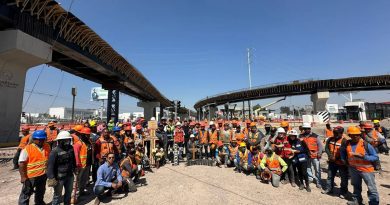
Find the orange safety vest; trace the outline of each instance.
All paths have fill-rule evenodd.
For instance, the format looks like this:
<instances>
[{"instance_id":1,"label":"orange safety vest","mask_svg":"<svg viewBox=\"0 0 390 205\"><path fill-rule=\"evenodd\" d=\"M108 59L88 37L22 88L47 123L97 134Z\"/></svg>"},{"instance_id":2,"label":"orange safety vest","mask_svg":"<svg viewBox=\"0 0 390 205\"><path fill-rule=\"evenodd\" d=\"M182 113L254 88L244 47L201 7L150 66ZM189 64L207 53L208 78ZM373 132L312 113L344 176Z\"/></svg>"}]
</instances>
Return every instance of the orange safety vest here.
<instances>
[{"instance_id":1,"label":"orange safety vest","mask_svg":"<svg viewBox=\"0 0 390 205\"><path fill-rule=\"evenodd\" d=\"M254 135L251 131L248 135L248 139L253 143L255 143L259 137L259 132L256 132Z\"/></svg>"},{"instance_id":2,"label":"orange safety vest","mask_svg":"<svg viewBox=\"0 0 390 205\"><path fill-rule=\"evenodd\" d=\"M333 135L333 131L328 129L325 129L325 137L327 138L335 136Z\"/></svg>"},{"instance_id":3,"label":"orange safety vest","mask_svg":"<svg viewBox=\"0 0 390 205\"><path fill-rule=\"evenodd\" d=\"M230 157L231 155L234 159L236 155L238 150L238 146L234 147L233 146L229 146L229 148L228 148L230 153Z\"/></svg>"},{"instance_id":4,"label":"orange safety vest","mask_svg":"<svg viewBox=\"0 0 390 205\"><path fill-rule=\"evenodd\" d=\"M29 134L23 137L22 138L20 142L18 147L19 149L23 149L28 145L31 134Z\"/></svg>"},{"instance_id":5,"label":"orange safety vest","mask_svg":"<svg viewBox=\"0 0 390 205\"><path fill-rule=\"evenodd\" d=\"M114 140L112 136L110 137L110 141L106 141L102 135L99 139L100 143L101 141L100 154L100 159L105 158L108 153L114 153Z\"/></svg>"},{"instance_id":6,"label":"orange safety vest","mask_svg":"<svg viewBox=\"0 0 390 205\"><path fill-rule=\"evenodd\" d=\"M337 138L331 138L328 145L329 146L329 150L331 154L335 160L334 162L339 165L343 165L342 161L341 160L340 149L342 142L343 138L341 138L338 140L336 141L335 139Z\"/></svg>"},{"instance_id":7,"label":"orange safety vest","mask_svg":"<svg viewBox=\"0 0 390 205\"><path fill-rule=\"evenodd\" d=\"M240 161L244 163L248 163L248 155L249 151L246 149L244 153L240 152L239 153Z\"/></svg>"},{"instance_id":8,"label":"orange safety vest","mask_svg":"<svg viewBox=\"0 0 390 205\"><path fill-rule=\"evenodd\" d=\"M279 174L281 173L281 169L279 160L279 156L275 154L274 153L272 158L273 159L271 159L267 157L266 160L266 164L269 170L273 172L274 173Z\"/></svg>"},{"instance_id":9,"label":"orange safety vest","mask_svg":"<svg viewBox=\"0 0 390 205\"><path fill-rule=\"evenodd\" d=\"M249 130L246 126L242 131L242 133L243 133L245 137L249 134L250 130L250 128Z\"/></svg>"},{"instance_id":10,"label":"orange safety vest","mask_svg":"<svg viewBox=\"0 0 390 205\"><path fill-rule=\"evenodd\" d=\"M174 141L175 143L179 143L184 142L184 131L181 129L175 129Z\"/></svg>"},{"instance_id":11,"label":"orange safety vest","mask_svg":"<svg viewBox=\"0 0 390 205\"><path fill-rule=\"evenodd\" d=\"M86 144L80 140L79 142L76 142L81 144L80 154L79 152L80 161L82 165L82 168L85 168L87 163L87 152L88 148Z\"/></svg>"},{"instance_id":12,"label":"orange safety vest","mask_svg":"<svg viewBox=\"0 0 390 205\"><path fill-rule=\"evenodd\" d=\"M27 176L29 179L40 176L46 174L47 166L50 150L50 149L49 145L45 143L42 150L35 144L30 144L25 147L28 156L27 165Z\"/></svg>"},{"instance_id":13,"label":"orange safety vest","mask_svg":"<svg viewBox=\"0 0 390 205\"><path fill-rule=\"evenodd\" d=\"M311 136L308 136L303 139L307 145L310 152L310 158L312 158L313 159L318 157L318 151L317 138L313 136L309 135Z\"/></svg>"},{"instance_id":14,"label":"orange safety vest","mask_svg":"<svg viewBox=\"0 0 390 205\"><path fill-rule=\"evenodd\" d=\"M75 134L71 134L73 142L73 144L75 144L80 141L80 138Z\"/></svg>"},{"instance_id":15,"label":"orange safety vest","mask_svg":"<svg viewBox=\"0 0 390 205\"><path fill-rule=\"evenodd\" d=\"M49 129L51 128L46 128L46 131L45 131L47 135L47 142L51 142L57 138L58 132L57 134L57 129L51 130Z\"/></svg>"},{"instance_id":16,"label":"orange safety vest","mask_svg":"<svg viewBox=\"0 0 390 205\"><path fill-rule=\"evenodd\" d=\"M377 147L379 144L379 138L377 134L377 131L376 130L372 130L372 139L375 141L371 141L371 143L370 144L375 147Z\"/></svg>"},{"instance_id":17,"label":"orange safety vest","mask_svg":"<svg viewBox=\"0 0 390 205\"><path fill-rule=\"evenodd\" d=\"M356 170L364 172L372 172L374 171L374 167L370 161L364 160L364 159L353 156L351 153L353 153L351 144L349 143L346 148L347 152L348 162L350 166L355 168ZM364 145L364 141L361 139L360 139L356 146L355 153L359 153L363 155L364 156L366 151L365 150Z\"/></svg>"},{"instance_id":18,"label":"orange safety vest","mask_svg":"<svg viewBox=\"0 0 390 205\"><path fill-rule=\"evenodd\" d=\"M129 161L130 167L133 168L134 168L133 166L133 162L131 158L132 157L127 157L123 159L120 164L120 168L122 177L129 178L131 174L131 173L123 168L125 163L125 162Z\"/></svg>"},{"instance_id":19,"label":"orange safety vest","mask_svg":"<svg viewBox=\"0 0 390 205\"><path fill-rule=\"evenodd\" d=\"M208 132L205 130L199 130L199 136L200 144L207 144L208 142L207 136Z\"/></svg>"},{"instance_id":20,"label":"orange safety vest","mask_svg":"<svg viewBox=\"0 0 390 205\"><path fill-rule=\"evenodd\" d=\"M218 132L216 129L214 132L210 131L209 135L210 133L210 143L213 144L217 144L218 142Z\"/></svg>"}]
</instances>

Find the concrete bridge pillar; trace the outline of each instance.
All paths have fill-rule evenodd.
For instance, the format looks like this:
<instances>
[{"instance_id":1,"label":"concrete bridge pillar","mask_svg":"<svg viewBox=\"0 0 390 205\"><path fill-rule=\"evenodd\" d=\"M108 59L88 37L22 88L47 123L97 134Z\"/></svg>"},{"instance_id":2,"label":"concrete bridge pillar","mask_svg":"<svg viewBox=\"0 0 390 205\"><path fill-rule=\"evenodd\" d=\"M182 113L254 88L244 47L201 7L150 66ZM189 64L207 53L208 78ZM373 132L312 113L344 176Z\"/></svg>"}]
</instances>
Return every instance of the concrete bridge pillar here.
<instances>
[{"instance_id":1,"label":"concrete bridge pillar","mask_svg":"<svg viewBox=\"0 0 390 205\"><path fill-rule=\"evenodd\" d=\"M155 108L160 106L160 102L151 102L145 101L141 101L137 103L138 108L139 107L143 107L144 109L144 116L145 120L149 121L151 117L156 117L156 110Z\"/></svg>"},{"instance_id":2,"label":"concrete bridge pillar","mask_svg":"<svg viewBox=\"0 0 390 205\"><path fill-rule=\"evenodd\" d=\"M16 144L18 140L19 134L20 120L22 109L23 98L26 73L29 68L42 64L50 62L52 55L52 50L50 45L19 30L7 30L5 31L0 31L0 95L0 145L5 146Z\"/></svg>"},{"instance_id":3,"label":"concrete bridge pillar","mask_svg":"<svg viewBox=\"0 0 390 205\"><path fill-rule=\"evenodd\" d=\"M313 103L313 111L315 115L318 112L327 110L326 109L326 104L329 97L329 93L328 91L324 91L322 92L318 92L311 95L311 100Z\"/></svg>"}]
</instances>

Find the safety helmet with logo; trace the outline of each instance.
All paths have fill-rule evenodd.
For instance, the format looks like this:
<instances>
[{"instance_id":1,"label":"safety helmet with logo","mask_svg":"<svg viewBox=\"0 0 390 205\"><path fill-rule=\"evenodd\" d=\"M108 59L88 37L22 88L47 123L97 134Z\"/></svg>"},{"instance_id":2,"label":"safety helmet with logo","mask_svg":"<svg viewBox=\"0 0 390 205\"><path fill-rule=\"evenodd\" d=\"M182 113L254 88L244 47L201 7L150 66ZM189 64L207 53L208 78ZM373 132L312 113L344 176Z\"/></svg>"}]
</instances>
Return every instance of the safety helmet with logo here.
<instances>
[{"instance_id":1,"label":"safety helmet with logo","mask_svg":"<svg viewBox=\"0 0 390 205\"><path fill-rule=\"evenodd\" d=\"M302 128L312 129L311 128L311 124L309 123L303 123Z\"/></svg>"},{"instance_id":2,"label":"safety helmet with logo","mask_svg":"<svg viewBox=\"0 0 390 205\"><path fill-rule=\"evenodd\" d=\"M81 129L80 132L82 134L90 135L91 133L91 129L87 127L85 127Z\"/></svg>"},{"instance_id":3,"label":"safety helmet with logo","mask_svg":"<svg viewBox=\"0 0 390 205\"><path fill-rule=\"evenodd\" d=\"M122 129L118 126L115 126L112 130L114 132L118 132Z\"/></svg>"},{"instance_id":4,"label":"safety helmet with logo","mask_svg":"<svg viewBox=\"0 0 390 205\"><path fill-rule=\"evenodd\" d=\"M292 135L297 136L298 134L298 132L296 130L292 129L293 130L289 130L287 133L287 135L290 135L288 136Z\"/></svg>"},{"instance_id":5,"label":"safety helmet with logo","mask_svg":"<svg viewBox=\"0 0 390 205\"><path fill-rule=\"evenodd\" d=\"M354 126L350 126L349 128L348 126L347 133L348 134L356 135L361 134L361 132L359 128Z\"/></svg>"},{"instance_id":6,"label":"safety helmet with logo","mask_svg":"<svg viewBox=\"0 0 390 205\"><path fill-rule=\"evenodd\" d=\"M45 140L47 137L47 135L45 131L43 130L37 130L33 133L32 138L33 139L43 140L41 139Z\"/></svg>"},{"instance_id":7,"label":"safety helmet with logo","mask_svg":"<svg viewBox=\"0 0 390 205\"><path fill-rule=\"evenodd\" d=\"M73 127L73 131L74 130L78 132L80 132L80 130L84 127L81 125L77 125Z\"/></svg>"},{"instance_id":8,"label":"safety helmet with logo","mask_svg":"<svg viewBox=\"0 0 390 205\"><path fill-rule=\"evenodd\" d=\"M286 133L284 128L280 127L278 128L277 129L277 133Z\"/></svg>"},{"instance_id":9,"label":"safety helmet with logo","mask_svg":"<svg viewBox=\"0 0 390 205\"><path fill-rule=\"evenodd\" d=\"M58 135L56 139L54 141L62 140L71 139L72 139L72 137L68 131L61 131Z\"/></svg>"}]
</instances>

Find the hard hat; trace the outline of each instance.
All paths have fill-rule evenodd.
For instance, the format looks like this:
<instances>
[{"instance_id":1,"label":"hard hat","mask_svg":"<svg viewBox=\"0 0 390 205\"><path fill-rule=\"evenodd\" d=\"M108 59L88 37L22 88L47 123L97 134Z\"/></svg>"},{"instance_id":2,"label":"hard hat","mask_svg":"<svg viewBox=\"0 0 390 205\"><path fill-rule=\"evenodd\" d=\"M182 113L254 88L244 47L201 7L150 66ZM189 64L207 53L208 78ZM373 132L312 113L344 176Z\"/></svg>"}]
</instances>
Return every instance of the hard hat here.
<instances>
[{"instance_id":1,"label":"hard hat","mask_svg":"<svg viewBox=\"0 0 390 205\"><path fill-rule=\"evenodd\" d=\"M175 126L181 126L181 123L179 122L177 122Z\"/></svg>"},{"instance_id":2,"label":"hard hat","mask_svg":"<svg viewBox=\"0 0 390 205\"><path fill-rule=\"evenodd\" d=\"M192 134L191 133L190 138L195 138L195 136L196 135Z\"/></svg>"},{"instance_id":3,"label":"hard hat","mask_svg":"<svg viewBox=\"0 0 390 205\"><path fill-rule=\"evenodd\" d=\"M84 127L81 125L77 125L73 127L73 131L74 130L78 132Z\"/></svg>"},{"instance_id":4,"label":"hard hat","mask_svg":"<svg viewBox=\"0 0 390 205\"><path fill-rule=\"evenodd\" d=\"M92 127L96 126L96 121L95 120L91 120L90 122L89 120L89 125Z\"/></svg>"},{"instance_id":5,"label":"hard hat","mask_svg":"<svg viewBox=\"0 0 390 205\"><path fill-rule=\"evenodd\" d=\"M217 145L218 147L222 147L223 145L222 141L218 141Z\"/></svg>"},{"instance_id":6,"label":"hard hat","mask_svg":"<svg viewBox=\"0 0 390 205\"><path fill-rule=\"evenodd\" d=\"M248 119L244 122L247 124L250 124L251 122L252 121Z\"/></svg>"},{"instance_id":7,"label":"hard hat","mask_svg":"<svg viewBox=\"0 0 390 205\"><path fill-rule=\"evenodd\" d=\"M363 126L364 129L372 129L373 127L371 124L367 123L366 122Z\"/></svg>"},{"instance_id":8,"label":"hard hat","mask_svg":"<svg viewBox=\"0 0 390 205\"><path fill-rule=\"evenodd\" d=\"M236 120L232 120L232 124L237 124L237 121Z\"/></svg>"},{"instance_id":9,"label":"hard hat","mask_svg":"<svg viewBox=\"0 0 390 205\"><path fill-rule=\"evenodd\" d=\"M343 133L344 132L344 128L341 126L336 126L338 127L334 127L333 130L334 131L338 131L336 132Z\"/></svg>"},{"instance_id":10,"label":"hard hat","mask_svg":"<svg viewBox=\"0 0 390 205\"><path fill-rule=\"evenodd\" d=\"M193 121L191 121L189 125L191 126L195 126L197 124Z\"/></svg>"},{"instance_id":11,"label":"hard hat","mask_svg":"<svg viewBox=\"0 0 390 205\"><path fill-rule=\"evenodd\" d=\"M155 117L150 117L152 118L149 120L154 121L157 119Z\"/></svg>"},{"instance_id":12,"label":"hard hat","mask_svg":"<svg viewBox=\"0 0 390 205\"><path fill-rule=\"evenodd\" d=\"M113 127L112 131L115 132L120 131L122 129L120 127L116 126L114 127Z\"/></svg>"},{"instance_id":13,"label":"hard hat","mask_svg":"<svg viewBox=\"0 0 390 205\"><path fill-rule=\"evenodd\" d=\"M115 121L112 119L110 119L109 122L112 123Z\"/></svg>"},{"instance_id":14,"label":"hard hat","mask_svg":"<svg viewBox=\"0 0 390 205\"><path fill-rule=\"evenodd\" d=\"M55 124L55 122L54 121L50 121L48 124L48 126L54 126Z\"/></svg>"},{"instance_id":15,"label":"hard hat","mask_svg":"<svg viewBox=\"0 0 390 205\"><path fill-rule=\"evenodd\" d=\"M122 127L124 125L120 123L119 125L118 123L118 127Z\"/></svg>"},{"instance_id":16,"label":"hard hat","mask_svg":"<svg viewBox=\"0 0 390 205\"><path fill-rule=\"evenodd\" d=\"M132 131L131 126L127 126L123 129L126 131L131 131L131 129Z\"/></svg>"},{"instance_id":17,"label":"hard hat","mask_svg":"<svg viewBox=\"0 0 390 205\"><path fill-rule=\"evenodd\" d=\"M373 120L374 125L375 124L380 123L380 121L378 120Z\"/></svg>"},{"instance_id":18,"label":"hard hat","mask_svg":"<svg viewBox=\"0 0 390 205\"><path fill-rule=\"evenodd\" d=\"M56 139L54 141L69 139L72 139L72 137L68 131L61 131L58 135Z\"/></svg>"},{"instance_id":19,"label":"hard hat","mask_svg":"<svg viewBox=\"0 0 390 205\"><path fill-rule=\"evenodd\" d=\"M29 131L31 129L27 126L24 126L20 129L23 131Z\"/></svg>"},{"instance_id":20,"label":"hard hat","mask_svg":"<svg viewBox=\"0 0 390 205\"><path fill-rule=\"evenodd\" d=\"M32 136L32 139L44 139L44 141L47 137L47 135L45 131L43 130L38 130L34 132Z\"/></svg>"},{"instance_id":21,"label":"hard hat","mask_svg":"<svg viewBox=\"0 0 390 205\"><path fill-rule=\"evenodd\" d=\"M256 123L255 122L251 122L250 125L250 127L257 127Z\"/></svg>"},{"instance_id":22,"label":"hard hat","mask_svg":"<svg viewBox=\"0 0 390 205\"><path fill-rule=\"evenodd\" d=\"M136 126L136 130L141 130L142 128L142 126L138 124Z\"/></svg>"},{"instance_id":23,"label":"hard hat","mask_svg":"<svg viewBox=\"0 0 390 205\"><path fill-rule=\"evenodd\" d=\"M310 128L311 130L311 124L309 123L303 123L302 128Z\"/></svg>"},{"instance_id":24,"label":"hard hat","mask_svg":"<svg viewBox=\"0 0 390 205\"><path fill-rule=\"evenodd\" d=\"M246 147L246 143L245 142L241 142L240 145L240 147Z\"/></svg>"},{"instance_id":25,"label":"hard hat","mask_svg":"<svg viewBox=\"0 0 390 205\"><path fill-rule=\"evenodd\" d=\"M289 122L287 121L282 121L280 124L281 127L288 127L289 126Z\"/></svg>"},{"instance_id":26,"label":"hard hat","mask_svg":"<svg viewBox=\"0 0 390 205\"><path fill-rule=\"evenodd\" d=\"M201 122L200 125L201 127L205 127L206 126L204 122Z\"/></svg>"},{"instance_id":27,"label":"hard hat","mask_svg":"<svg viewBox=\"0 0 390 205\"><path fill-rule=\"evenodd\" d=\"M162 117L161 120L167 120L167 118L166 117Z\"/></svg>"},{"instance_id":28,"label":"hard hat","mask_svg":"<svg viewBox=\"0 0 390 205\"><path fill-rule=\"evenodd\" d=\"M81 129L80 132L82 134L86 134L87 135L91 134L91 129L87 127L85 127Z\"/></svg>"},{"instance_id":29,"label":"hard hat","mask_svg":"<svg viewBox=\"0 0 390 205\"><path fill-rule=\"evenodd\" d=\"M280 127L278 128L277 129L277 133L286 133L284 128Z\"/></svg>"},{"instance_id":30,"label":"hard hat","mask_svg":"<svg viewBox=\"0 0 390 205\"><path fill-rule=\"evenodd\" d=\"M349 128L348 126L347 133L350 134L361 134L361 132L359 128L354 126L350 126Z\"/></svg>"},{"instance_id":31,"label":"hard hat","mask_svg":"<svg viewBox=\"0 0 390 205\"><path fill-rule=\"evenodd\" d=\"M209 122L209 126L214 125L214 123L215 122L211 121Z\"/></svg>"},{"instance_id":32,"label":"hard hat","mask_svg":"<svg viewBox=\"0 0 390 205\"><path fill-rule=\"evenodd\" d=\"M293 129L294 130L290 130L286 133L289 135L293 135L297 136L298 134L298 132L297 131Z\"/></svg>"}]
</instances>

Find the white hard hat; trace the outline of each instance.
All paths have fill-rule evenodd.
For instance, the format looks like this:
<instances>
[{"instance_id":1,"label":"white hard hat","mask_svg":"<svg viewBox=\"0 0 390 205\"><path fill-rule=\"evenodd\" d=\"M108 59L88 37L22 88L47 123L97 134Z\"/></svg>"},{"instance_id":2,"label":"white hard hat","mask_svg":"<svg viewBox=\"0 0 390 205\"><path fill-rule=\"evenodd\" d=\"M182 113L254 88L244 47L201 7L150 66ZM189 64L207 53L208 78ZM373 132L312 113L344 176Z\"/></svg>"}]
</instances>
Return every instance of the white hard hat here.
<instances>
[{"instance_id":1,"label":"white hard hat","mask_svg":"<svg viewBox=\"0 0 390 205\"><path fill-rule=\"evenodd\" d=\"M280 127L277 129L277 133L286 133L284 128Z\"/></svg>"},{"instance_id":2,"label":"white hard hat","mask_svg":"<svg viewBox=\"0 0 390 205\"><path fill-rule=\"evenodd\" d=\"M192 134L191 133L190 138L195 138L195 136L196 135Z\"/></svg>"},{"instance_id":3,"label":"white hard hat","mask_svg":"<svg viewBox=\"0 0 390 205\"><path fill-rule=\"evenodd\" d=\"M181 126L181 124L182 123L178 122L177 121L176 126Z\"/></svg>"},{"instance_id":4,"label":"white hard hat","mask_svg":"<svg viewBox=\"0 0 390 205\"><path fill-rule=\"evenodd\" d=\"M309 123L303 123L302 128L311 128L311 124Z\"/></svg>"},{"instance_id":5,"label":"white hard hat","mask_svg":"<svg viewBox=\"0 0 390 205\"><path fill-rule=\"evenodd\" d=\"M62 131L57 135L57 139L56 137L55 141L67 139L72 139L72 137L68 131Z\"/></svg>"},{"instance_id":6,"label":"white hard hat","mask_svg":"<svg viewBox=\"0 0 390 205\"><path fill-rule=\"evenodd\" d=\"M210 127L212 125L214 125L214 123L215 122L211 121L209 123Z\"/></svg>"},{"instance_id":7,"label":"white hard hat","mask_svg":"<svg viewBox=\"0 0 390 205\"><path fill-rule=\"evenodd\" d=\"M152 118L149 120L154 121L156 120L155 117L150 117Z\"/></svg>"},{"instance_id":8,"label":"white hard hat","mask_svg":"<svg viewBox=\"0 0 390 205\"><path fill-rule=\"evenodd\" d=\"M289 135L293 135L297 136L298 134L298 132L297 131L293 129L294 130L290 130L286 133Z\"/></svg>"}]
</instances>

